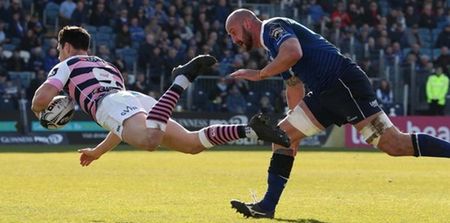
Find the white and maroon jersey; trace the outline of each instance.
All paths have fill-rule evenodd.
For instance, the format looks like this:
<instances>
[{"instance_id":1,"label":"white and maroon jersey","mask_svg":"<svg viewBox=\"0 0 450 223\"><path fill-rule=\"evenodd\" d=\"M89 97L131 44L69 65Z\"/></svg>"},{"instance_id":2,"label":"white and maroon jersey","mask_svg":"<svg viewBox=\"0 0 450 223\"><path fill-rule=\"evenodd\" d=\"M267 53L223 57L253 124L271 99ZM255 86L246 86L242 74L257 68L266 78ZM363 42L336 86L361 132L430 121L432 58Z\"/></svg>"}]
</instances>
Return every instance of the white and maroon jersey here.
<instances>
[{"instance_id":1,"label":"white and maroon jersey","mask_svg":"<svg viewBox=\"0 0 450 223\"><path fill-rule=\"evenodd\" d=\"M66 59L53 67L49 73L45 83L51 84L60 90L64 90L70 97L74 99L81 109L89 115L95 120L98 100L110 90L125 90L124 80L119 70L110 63L103 60L96 56L78 55Z\"/></svg>"}]
</instances>

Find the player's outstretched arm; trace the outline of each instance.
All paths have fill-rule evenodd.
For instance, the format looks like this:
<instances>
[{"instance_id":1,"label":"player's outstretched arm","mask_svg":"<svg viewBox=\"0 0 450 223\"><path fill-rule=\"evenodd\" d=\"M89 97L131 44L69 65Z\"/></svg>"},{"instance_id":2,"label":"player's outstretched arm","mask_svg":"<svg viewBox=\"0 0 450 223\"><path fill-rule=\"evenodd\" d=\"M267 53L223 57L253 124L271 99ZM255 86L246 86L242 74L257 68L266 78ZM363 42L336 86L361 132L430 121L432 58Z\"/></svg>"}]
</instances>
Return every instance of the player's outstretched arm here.
<instances>
[{"instance_id":1,"label":"player's outstretched arm","mask_svg":"<svg viewBox=\"0 0 450 223\"><path fill-rule=\"evenodd\" d=\"M113 149L118 145L120 144L121 140L119 137L111 132L109 132L109 133L105 139L94 148L88 148L80 149L77 151L81 153L80 160L80 165L83 166L88 166L90 163L99 158L105 153Z\"/></svg>"},{"instance_id":2,"label":"player's outstretched arm","mask_svg":"<svg viewBox=\"0 0 450 223\"><path fill-rule=\"evenodd\" d=\"M289 70L293 66L301 59L303 55L303 50L302 52L301 46L297 38L289 38L283 42L279 48L278 55L268 64L264 68L260 70L260 78L263 79L274 76Z\"/></svg>"},{"instance_id":3,"label":"player's outstretched arm","mask_svg":"<svg viewBox=\"0 0 450 223\"><path fill-rule=\"evenodd\" d=\"M59 91L57 88L52 85L45 83L44 83L37 89L33 97L32 102L31 109L38 118L39 118L39 113L44 110L55 96L58 95Z\"/></svg>"}]
</instances>

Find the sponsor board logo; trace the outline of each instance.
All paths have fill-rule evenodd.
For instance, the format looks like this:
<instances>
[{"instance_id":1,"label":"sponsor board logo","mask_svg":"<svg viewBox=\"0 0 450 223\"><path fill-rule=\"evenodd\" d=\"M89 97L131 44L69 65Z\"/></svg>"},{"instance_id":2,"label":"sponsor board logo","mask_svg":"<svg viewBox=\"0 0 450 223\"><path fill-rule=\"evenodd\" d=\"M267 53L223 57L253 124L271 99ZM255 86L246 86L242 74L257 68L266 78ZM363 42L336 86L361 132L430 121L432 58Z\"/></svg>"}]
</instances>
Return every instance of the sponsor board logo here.
<instances>
[{"instance_id":1,"label":"sponsor board logo","mask_svg":"<svg viewBox=\"0 0 450 223\"><path fill-rule=\"evenodd\" d=\"M38 144L55 145L62 144L64 141L64 136L60 134L51 134L49 135L8 135L0 136L0 142L3 144Z\"/></svg>"}]
</instances>

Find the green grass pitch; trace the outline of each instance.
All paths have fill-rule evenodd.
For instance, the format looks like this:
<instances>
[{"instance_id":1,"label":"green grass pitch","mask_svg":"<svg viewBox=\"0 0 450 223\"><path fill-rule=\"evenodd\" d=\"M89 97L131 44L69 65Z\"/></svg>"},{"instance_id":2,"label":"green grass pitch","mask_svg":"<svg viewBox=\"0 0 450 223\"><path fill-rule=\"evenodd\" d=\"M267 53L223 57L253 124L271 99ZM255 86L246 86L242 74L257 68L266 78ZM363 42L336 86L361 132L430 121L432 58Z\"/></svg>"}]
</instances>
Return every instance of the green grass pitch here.
<instances>
[{"instance_id":1,"label":"green grass pitch","mask_svg":"<svg viewBox=\"0 0 450 223\"><path fill-rule=\"evenodd\" d=\"M407 223L450 222L450 160L427 158L393 158L379 152L366 152L346 150L338 151L304 151L298 155L288 184L281 200L274 220L245 219L230 208L229 199L236 198L249 201L252 190L262 197L266 187L266 171L271 154L269 150L259 151L252 150L242 151L225 150L218 148L193 156L170 151L144 152L122 148L109 153L88 167L81 168L78 163L78 155L73 147L63 149L53 147L53 152L23 152L29 150L38 151L46 147L18 148L21 152L13 152L16 148L0 148L0 222L90 222L94 223L189 222L195 223L236 222L288 222L315 223L356 222L360 223L401 222Z\"/></svg>"}]
</instances>

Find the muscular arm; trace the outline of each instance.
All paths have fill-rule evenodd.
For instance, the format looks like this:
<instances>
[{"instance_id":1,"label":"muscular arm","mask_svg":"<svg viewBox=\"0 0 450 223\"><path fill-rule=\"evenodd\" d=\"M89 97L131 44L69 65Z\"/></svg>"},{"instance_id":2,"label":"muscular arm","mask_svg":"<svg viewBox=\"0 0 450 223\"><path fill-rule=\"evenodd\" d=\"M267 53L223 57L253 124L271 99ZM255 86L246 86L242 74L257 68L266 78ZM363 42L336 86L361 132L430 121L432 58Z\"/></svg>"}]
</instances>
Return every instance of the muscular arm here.
<instances>
[{"instance_id":1,"label":"muscular arm","mask_svg":"<svg viewBox=\"0 0 450 223\"><path fill-rule=\"evenodd\" d=\"M297 38L289 38L282 43L279 49L279 52L276 58L271 62L265 66L262 70L246 69L240 69L230 74L230 77L237 79L244 79L252 81L259 81L269 77L271 77L286 71L288 70L300 60L303 54L300 44Z\"/></svg>"},{"instance_id":2,"label":"muscular arm","mask_svg":"<svg viewBox=\"0 0 450 223\"><path fill-rule=\"evenodd\" d=\"M39 113L47 108L48 105L55 96L58 95L59 91L56 87L50 84L46 83L44 83L37 89L32 100L31 110L34 112L37 117L39 117Z\"/></svg>"},{"instance_id":3,"label":"muscular arm","mask_svg":"<svg viewBox=\"0 0 450 223\"><path fill-rule=\"evenodd\" d=\"M259 75L261 79L263 79L279 74L288 70L300 60L303 55L302 49L300 44L297 38L289 38L281 44L278 54L275 58L260 71Z\"/></svg>"},{"instance_id":4,"label":"muscular arm","mask_svg":"<svg viewBox=\"0 0 450 223\"><path fill-rule=\"evenodd\" d=\"M106 138L94 148L90 148L80 149L79 152L82 153L80 159L80 164L83 166L87 166L93 161L99 158L105 153L113 149L121 143L121 139L116 135L111 132L109 132Z\"/></svg>"},{"instance_id":5,"label":"muscular arm","mask_svg":"<svg viewBox=\"0 0 450 223\"><path fill-rule=\"evenodd\" d=\"M288 107L291 110L302 100L305 94L305 91L303 83L296 77L294 76L286 82L286 95Z\"/></svg>"}]
</instances>

